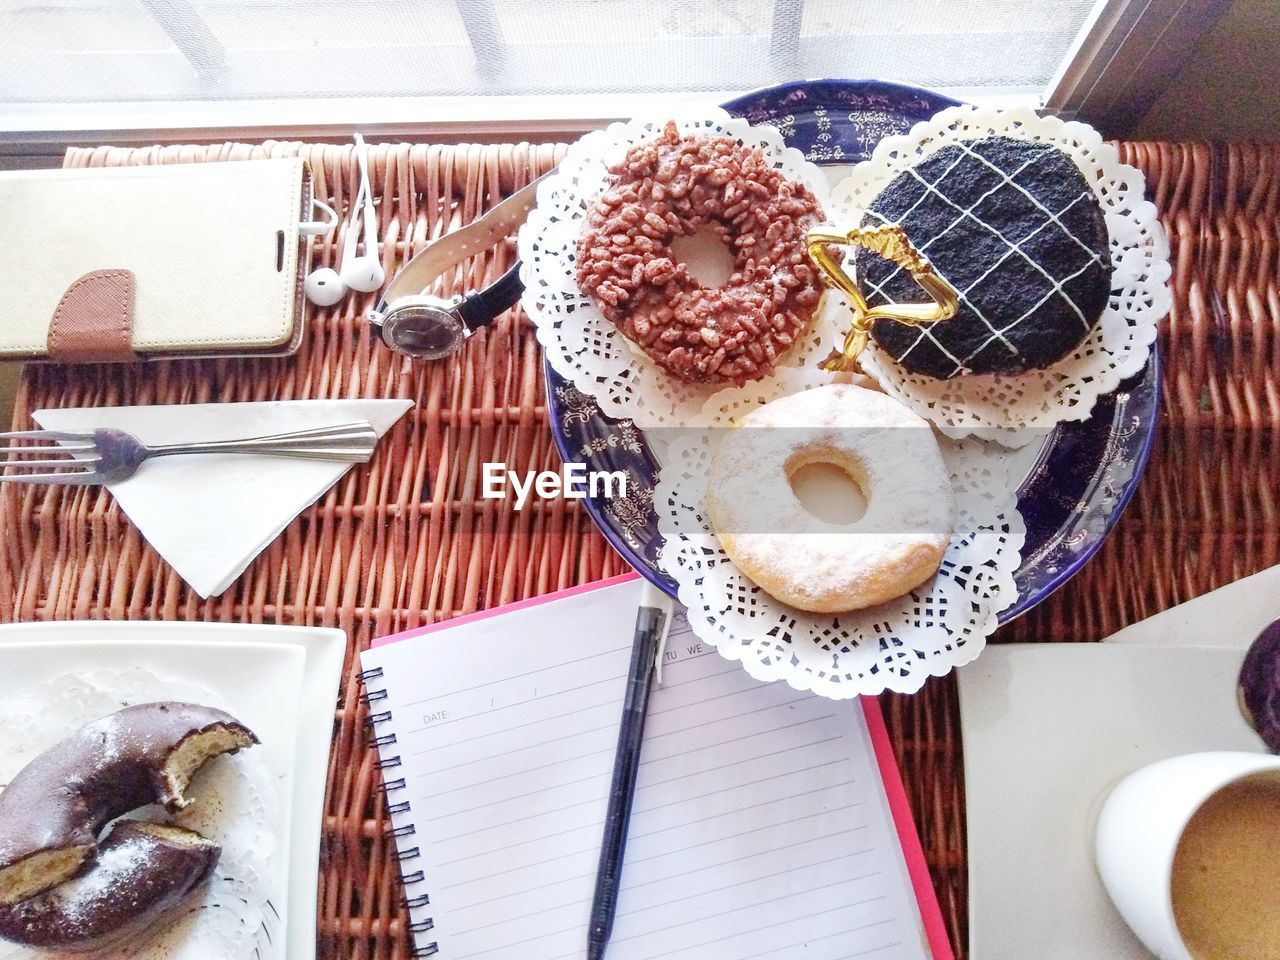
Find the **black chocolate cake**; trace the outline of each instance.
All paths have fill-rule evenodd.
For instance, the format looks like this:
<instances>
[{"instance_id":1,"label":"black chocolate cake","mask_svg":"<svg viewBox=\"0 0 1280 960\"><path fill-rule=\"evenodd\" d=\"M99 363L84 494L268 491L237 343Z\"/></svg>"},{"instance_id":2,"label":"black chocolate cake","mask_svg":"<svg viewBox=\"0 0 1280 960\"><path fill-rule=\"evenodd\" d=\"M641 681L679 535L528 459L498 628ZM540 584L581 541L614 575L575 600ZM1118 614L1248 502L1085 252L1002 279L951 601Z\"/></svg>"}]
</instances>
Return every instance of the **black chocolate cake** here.
<instances>
[{"instance_id":1,"label":"black chocolate cake","mask_svg":"<svg viewBox=\"0 0 1280 960\"><path fill-rule=\"evenodd\" d=\"M1112 272L1104 214L1091 188L1071 158L1052 145L1000 137L949 145L894 178L870 204L864 224L896 222L958 292L961 304L954 318L917 327L886 318L876 321L871 332L877 344L911 372L943 379L966 373L1015 373L1051 364L1075 350L1094 327L1107 303ZM869 304L922 301L922 292L906 271L870 252L856 251L858 272Z\"/></svg>"}]
</instances>

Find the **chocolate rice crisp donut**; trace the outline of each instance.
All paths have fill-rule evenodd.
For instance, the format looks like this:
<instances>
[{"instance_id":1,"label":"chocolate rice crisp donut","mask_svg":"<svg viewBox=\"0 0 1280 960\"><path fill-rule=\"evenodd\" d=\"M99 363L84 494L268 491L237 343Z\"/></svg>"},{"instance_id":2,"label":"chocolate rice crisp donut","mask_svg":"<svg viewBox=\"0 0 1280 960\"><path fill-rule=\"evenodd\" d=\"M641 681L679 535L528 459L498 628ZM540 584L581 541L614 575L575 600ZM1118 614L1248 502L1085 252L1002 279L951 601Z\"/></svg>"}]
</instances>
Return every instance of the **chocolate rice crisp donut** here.
<instances>
[{"instance_id":1,"label":"chocolate rice crisp donut","mask_svg":"<svg viewBox=\"0 0 1280 960\"><path fill-rule=\"evenodd\" d=\"M821 277L807 258L803 235L824 216L811 190L771 167L759 148L747 147L724 136L681 136L674 122L668 122L660 139L632 147L613 172L616 179L588 213L578 246L576 271L579 285L598 305L602 314L668 372L685 381L739 385L768 375L811 320L822 295ZM694 234L705 226L731 250L734 272L722 287L704 287L671 253L672 240Z\"/></svg>"}]
</instances>

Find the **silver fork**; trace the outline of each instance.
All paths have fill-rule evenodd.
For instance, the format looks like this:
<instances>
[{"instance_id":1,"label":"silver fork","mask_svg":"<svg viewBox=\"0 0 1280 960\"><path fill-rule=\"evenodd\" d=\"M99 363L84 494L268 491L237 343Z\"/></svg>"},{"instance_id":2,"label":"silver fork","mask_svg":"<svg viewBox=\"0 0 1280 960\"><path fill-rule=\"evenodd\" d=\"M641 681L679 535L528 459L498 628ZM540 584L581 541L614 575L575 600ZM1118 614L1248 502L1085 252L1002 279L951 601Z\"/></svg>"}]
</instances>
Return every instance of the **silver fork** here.
<instances>
[{"instance_id":1,"label":"silver fork","mask_svg":"<svg viewBox=\"0 0 1280 960\"><path fill-rule=\"evenodd\" d=\"M193 454L246 454L355 463L369 462L379 437L367 420L345 424L242 439L156 445L146 445L127 432L102 427L89 433L38 430L0 433L0 440L36 440L50 443L31 445L7 445L0 448L0 453L9 455L4 467L48 470L42 473L4 473L0 481L63 485L86 485L112 483L131 477L143 462L154 457ZM34 453L44 459L23 459Z\"/></svg>"}]
</instances>

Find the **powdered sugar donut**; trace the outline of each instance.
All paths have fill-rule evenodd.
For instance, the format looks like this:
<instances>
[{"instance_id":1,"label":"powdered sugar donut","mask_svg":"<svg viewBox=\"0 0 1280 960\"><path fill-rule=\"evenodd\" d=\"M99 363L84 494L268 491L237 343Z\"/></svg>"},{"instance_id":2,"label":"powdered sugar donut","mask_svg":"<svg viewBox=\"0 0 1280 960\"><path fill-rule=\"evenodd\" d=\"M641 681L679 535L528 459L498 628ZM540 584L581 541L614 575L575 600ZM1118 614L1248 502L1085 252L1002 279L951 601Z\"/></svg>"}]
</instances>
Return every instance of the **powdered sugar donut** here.
<instances>
[{"instance_id":1,"label":"powdered sugar donut","mask_svg":"<svg viewBox=\"0 0 1280 960\"><path fill-rule=\"evenodd\" d=\"M807 612L831 613L862 609L900 596L923 584L937 571L955 524L955 507L949 477L929 423L884 394L853 385L832 384L771 401L745 417L739 427L727 432L711 457L707 512L725 551L742 572L776 599ZM811 514L798 499L789 482L796 471L812 463L831 463L845 470L859 486L868 504L862 517L849 524L835 524Z\"/></svg>"}]
</instances>

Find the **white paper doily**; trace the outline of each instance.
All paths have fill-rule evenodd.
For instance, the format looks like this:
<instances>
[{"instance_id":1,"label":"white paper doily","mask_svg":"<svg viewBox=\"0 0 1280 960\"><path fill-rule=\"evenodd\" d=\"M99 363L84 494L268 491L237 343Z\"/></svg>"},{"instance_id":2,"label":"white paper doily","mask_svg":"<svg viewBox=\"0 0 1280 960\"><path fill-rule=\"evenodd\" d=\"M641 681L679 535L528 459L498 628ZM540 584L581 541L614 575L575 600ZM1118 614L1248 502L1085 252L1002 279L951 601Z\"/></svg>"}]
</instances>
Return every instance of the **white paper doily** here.
<instances>
[{"instance_id":1,"label":"white paper doily","mask_svg":"<svg viewBox=\"0 0 1280 960\"><path fill-rule=\"evenodd\" d=\"M747 145L759 147L772 166L790 179L806 184L827 212L828 187L823 173L798 150L786 147L780 132L768 125L753 126L710 106L692 114L675 112L648 120L635 120L590 133L572 145L558 168L537 189L537 203L519 232L518 249L522 263L523 307L537 327L537 336L553 369L581 391L594 397L606 416L631 419L639 428L700 425L705 405L718 406L741 395L776 396L768 378L741 387L687 383L672 376L628 342L580 289L575 276L575 250L589 206L608 187L610 167L621 161L630 147L658 137L666 121L674 119L683 135L730 136ZM827 295L809 333L786 356L778 370L813 362L836 340L849 315L838 298Z\"/></svg>"},{"instance_id":2,"label":"white paper doily","mask_svg":"<svg viewBox=\"0 0 1280 960\"><path fill-rule=\"evenodd\" d=\"M1086 419L1099 397L1115 390L1122 380L1139 372L1145 364L1160 321L1171 307L1169 248L1154 205L1144 198L1144 177L1140 170L1121 162L1117 150L1088 125L1040 116L1029 107L1000 110L962 106L946 109L904 135L888 137L833 190L831 217L841 223L859 224L864 209L894 176L952 142L1001 136L1040 141L1059 147L1072 157L1096 193L1105 214L1114 269L1110 302L1087 340L1069 356L1047 368L1016 375L970 375L941 380L909 374L871 342L861 355L861 364L885 390L954 439L980 433L1012 447L1029 443L1058 422ZM846 269L852 270L853 251L846 252Z\"/></svg>"},{"instance_id":3,"label":"white paper doily","mask_svg":"<svg viewBox=\"0 0 1280 960\"><path fill-rule=\"evenodd\" d=\"M998 622L998 613L1016 600L1015 580L1026 529L1017 508L1017 477L1010 476L1010 464L1017 459L998 446L978 440L939 440L951 476L957 511L957 524L938 573L932 581L900 599L866 610L840 615L808 614L777 602L739 571L721 547L705 511L707 480L714 440L708 431L686 430L667 435L653 501L664 542L657 562L676 582L693 632L728 659L740 661L749 674L762 681L784 680L793 687L836 700L891 690L908 693L918 690L928 676L940 676L978 656ZM787 393L832 380L816 370L788 372ZM727 408L721 411L721 423L735 422L746 410Z\"/></svg>"},{"instance_id":4,"label":"white paper doily","mask_svg":"<svg viewBox=\"0 0 1280 960\"><path fill-rule=\"evenodd\" d=\"M176 919L148 938L100 952L78 953L38 950L0 941L0 960L209 960L262 960L279 955L284 933L271 901L284 895L270 891L270 859L276 842L267 825L276 821L278 800L273 776L251 748L231 756L213 759L194 779L189 793L195 800L186 810L171 815L161 807L142 808L130 817L174 824L193 830L222 845L222 854L209 882L175 909ZM98 671L67 674L0 701L0 782L7 782L33 758L84 725L130 704L162 700L178 700L225 708L214 692L186 681L160 678L140 668L118 672Z\"/></svg>"}]
</instances>

